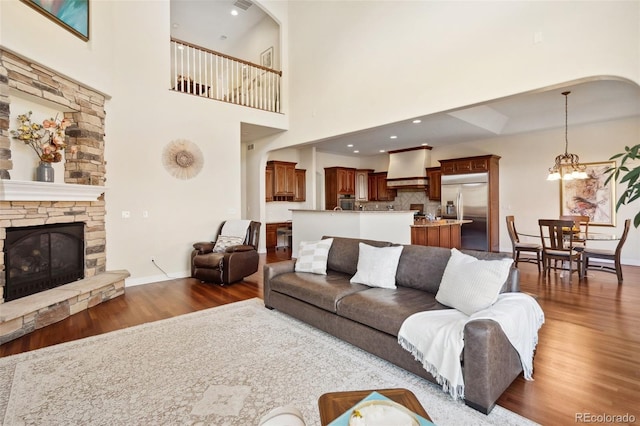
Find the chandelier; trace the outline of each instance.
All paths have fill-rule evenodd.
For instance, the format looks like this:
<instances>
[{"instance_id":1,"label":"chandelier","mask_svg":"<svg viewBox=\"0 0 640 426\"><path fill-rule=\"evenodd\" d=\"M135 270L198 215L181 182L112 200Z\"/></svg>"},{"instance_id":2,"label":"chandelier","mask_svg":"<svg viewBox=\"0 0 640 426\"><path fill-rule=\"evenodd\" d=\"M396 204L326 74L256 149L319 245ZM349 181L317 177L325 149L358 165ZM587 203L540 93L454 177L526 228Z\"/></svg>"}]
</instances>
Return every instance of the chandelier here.
<instances>
[{"instance_id":1,"label":"chandelier","mask_svg":"<svg viewBox=\"0 0 640 426\"><path fill-rule=\"evenodd\" d=\"M562 93L565 97L565 150L564 154L558 155L555 159L555 164L549 170L549 174L546 180L557 180L561 179L565 180L580 179L586 179L588 176L585 170L587 167L579 162L579 156L576 154L568 153L568 96L571 92L567 91ZM561 175L561 169L563 173Z\"/></svg>"}]
</instances>

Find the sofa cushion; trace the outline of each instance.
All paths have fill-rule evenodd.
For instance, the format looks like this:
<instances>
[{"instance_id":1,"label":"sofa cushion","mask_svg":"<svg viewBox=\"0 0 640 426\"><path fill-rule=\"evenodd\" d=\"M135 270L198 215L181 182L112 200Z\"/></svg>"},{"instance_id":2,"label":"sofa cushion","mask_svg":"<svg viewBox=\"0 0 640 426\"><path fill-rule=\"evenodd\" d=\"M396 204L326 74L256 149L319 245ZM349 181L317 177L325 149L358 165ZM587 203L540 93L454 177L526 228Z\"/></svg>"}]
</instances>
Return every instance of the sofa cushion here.
<instances>
[{"instance_id":1,"label":"sofa cushion","mask_svg":"<svg viewBox=\"0 0 640 426\"><path fill-rule=\"evenodd\" d=\"M364 284L371 287L378 287L395 289L396 272L399 259L403 249L403 246L381 247L374 247L363 243L359 243L359 255L356 275L351 278L350 282Z\"/></svg>"},{"instance_id":2,"label":"sofa cushion","mask_svg":"<svg viewBox=\"0 0 640 426\"><path fill-rule=\"evenodd\" d=\"M396 275L396 285L399 286L412 288L429 292L435 295L437 292L446 266L451 254L449 249L438 247L411 245L405 245L400 258Z\"/></svg>"},{"instance_id":3,"label":"sofa cushion","mask_svg":"<svg viewBox=\"0 0 640 426\"><path fill-rule=\"evenodd\" d=\"M335 237L330 237L324 236L323 239L329 238L333 238L333 243L329 252L327 267L330 270L344 273L352 276L356 274L359 254L359 241L375 247L387 247L392 244L387 242L353 238Z\"/></svg>"},{"instance_id":4,"label":"sofa cushion","mask_svg":"<svg viewBox=\"0 0 640 426\"><path fill-rule=\"evenodd\" d=\"M295 272L308 272L316 274L326 275L328 253L334 239L329 238L318 241L308 242L303 241L299 244L298 257L295 264Z\"/></svg>"},{"instance_id":5,"label":"sofa cushion","mask_svg":"<svg viewBox=\"0 0 640 426\"><path fill-rule=\"evenodd\" d=\"M338 303L337 314L341 316L368 326L383 332L396 336L404 320L411 315L418 312L437 309L449 309L436 301L435 295L424 291L408 288L399 287L395 289L371 288L345 296Z\"/></svg>"},{"instance_id":6,"label":"sofa cushion","mask_svg":"<svg viewBox=\"0 0 640 426\"><path fill-rule=\"evenodd\" d=\"M325 310L335 313L338 301L345 296L357 292L370 288L361 284L351 284L349 275L328 270L326 275L292 272L279 275L271 279L270 283L272 291L279 292L300 300Z\"/></svg>"},{"instance_id":7,"label":"sofa cushion","mask_svg":"<svg viewBox=\"0 0 640 426\"><path fill-rule=\"evenodd\" d=\"M436 296L436 300L445 305L455 308L468 315L487 308L496 302L500 291L509 274L513 260L509 258L497 260L480 260L475 257L462 253L454 248L451 252L451 256L443 275L442 282Z\"/></svg>"}]
</instances>

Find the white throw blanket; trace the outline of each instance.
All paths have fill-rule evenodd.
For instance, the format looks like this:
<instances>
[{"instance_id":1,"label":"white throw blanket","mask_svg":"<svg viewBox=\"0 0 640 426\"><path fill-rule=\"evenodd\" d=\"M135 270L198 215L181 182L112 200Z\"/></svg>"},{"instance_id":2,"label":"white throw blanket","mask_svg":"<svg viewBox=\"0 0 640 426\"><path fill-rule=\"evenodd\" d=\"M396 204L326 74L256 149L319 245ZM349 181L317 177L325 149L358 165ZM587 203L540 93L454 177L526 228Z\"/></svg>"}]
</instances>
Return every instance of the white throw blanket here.
<instances>
[{"instance_id":1,"label":"white throw blanket","mask_svg":"<svg viewBox=\"0 0 640 426\"><path fill-rule=\"evenodd\" d=\"M245 238L247 231L251 221L249 220L227 220L224 225L222 229L220 235L227 236L231 236Z\"/></svg>"},{"instance_id":2,"label":"white throw blanket","mask_svg":"<svg viewBox=\"0 0 640 426\"><path fill-rule=\"evenodd\" d=\"M411 353L450 395L455 399L464 398L464 382L460 358L464 345L464 327L467 322L478 319L489 319L497 321L510 342L519 354L526 380L532 380L533 364L533 355L538 339L538 331L544 322L544 313L533 297L523 293L502 293L491 307L477 312L470 316L454 309L420 312L412 315L404 321L398 335L399 344Z\"/></svg>"}]
</instances>

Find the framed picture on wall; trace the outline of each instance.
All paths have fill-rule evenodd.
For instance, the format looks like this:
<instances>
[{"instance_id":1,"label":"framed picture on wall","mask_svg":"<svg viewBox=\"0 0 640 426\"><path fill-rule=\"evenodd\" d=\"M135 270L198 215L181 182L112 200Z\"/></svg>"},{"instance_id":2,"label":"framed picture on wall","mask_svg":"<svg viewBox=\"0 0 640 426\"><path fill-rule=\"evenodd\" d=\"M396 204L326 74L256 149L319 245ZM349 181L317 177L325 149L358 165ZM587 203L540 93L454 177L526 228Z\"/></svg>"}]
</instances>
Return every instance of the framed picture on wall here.
<instances>
[{"instance_id":1,"label":"framed picture on wall","mask_svg":"<svg viewBox=\"0 0 640 426\"><path fill-rule=\"evenodd\" d=\"M614 179L604 184L609 174L605 174L605 171L616 166L615 160L606 162L584 163L588 179L560 180L560 215L584 215L590 218L589 225L616 226L615 206L615 184ZM569 171L569 167L563 166L560 173L563 177Z\"/></svg>"},{"instance_id":2,"label":"framed picture on wall","mask_svg":"<svg viewBox=\"0 0 640 426\"><path fill-rule=\"evenodd\" d=\"M264 67L269 68L273 68L273 47L271 47L262 52L261 55L261 65Z\"/></svg>"},{"instance_id":3,"label":"framed picture on wall","mask_svg":"<svg viewBox=\"0 0 640 426\"><path fill-rule=\"evenodd\" d=\"M54 1L38 0L20 0L51 20L85 41L89 41L89 0L58 0Z\"/></svg>"}]
</instances>

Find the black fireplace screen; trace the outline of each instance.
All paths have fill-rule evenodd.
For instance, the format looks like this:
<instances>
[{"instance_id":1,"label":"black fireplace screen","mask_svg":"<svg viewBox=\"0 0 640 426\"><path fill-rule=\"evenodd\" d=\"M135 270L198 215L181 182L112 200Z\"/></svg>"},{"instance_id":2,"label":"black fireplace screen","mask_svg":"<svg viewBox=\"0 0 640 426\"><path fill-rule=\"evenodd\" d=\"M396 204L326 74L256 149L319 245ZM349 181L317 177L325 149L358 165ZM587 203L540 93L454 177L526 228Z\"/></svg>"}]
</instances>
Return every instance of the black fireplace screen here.
<instances>
[{"instance_id":1,"label":"black fireplace screen","mask_svg":"<svg viewBox=\"0 0 640 426\"><path fill-rule=\"evenodd\" d=\"M5 263L6 267L5 286L5 301L10 301L69 283L84 277L84 223L59 224L12 228L8 228L5 243Z\"/></svg>"}]
</instances>

